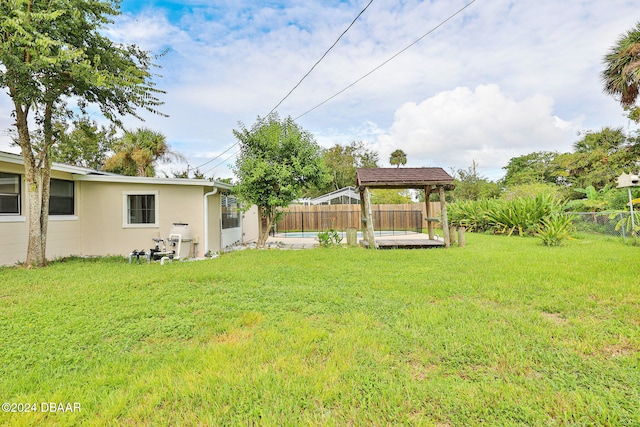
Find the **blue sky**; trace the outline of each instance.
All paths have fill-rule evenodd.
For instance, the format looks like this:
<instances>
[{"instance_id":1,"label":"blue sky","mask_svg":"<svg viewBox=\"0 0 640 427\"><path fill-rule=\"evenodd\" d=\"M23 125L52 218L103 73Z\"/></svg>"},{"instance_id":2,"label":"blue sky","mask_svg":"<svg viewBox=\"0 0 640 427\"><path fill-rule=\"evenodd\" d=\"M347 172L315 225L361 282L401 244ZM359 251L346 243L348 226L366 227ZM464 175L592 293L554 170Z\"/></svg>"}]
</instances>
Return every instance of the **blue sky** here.
<instances>
[{"instance_id":1,"label":"blue sky","mask_svg":"<svg viewBox=\"0 0 640 427\"><path fill-rule=\"evenodd\" d=\"M471 6L385 66L334 99L296 120L324 146L361 140L380 153L382 166L388 165L389 154L398 147L408 153L408 166L440 166L448 170L468 167L476 161L482 174L496 180L511 157L543 150L568 151L584 132L608 126L631 126L616 101L603 93L599 76L603 57L612 44L640 19L638 0L538 0L534 1L476 0ZM123 0L121 15L107 32L116 41L134 43L154 53L169 49L159 62L157 86L167 91L162 109L170 118L145 115L146 122L126 119L128 128L145 126L164 133L172 147L186 156L192 168L214 159L236 142L232 133L240 121L250 127L258 115L264 116L284 97L370 1L304 0L295 1L195 0L189 1ZM277 109L281 116L299 116L363 76L463 7L469 0L389 1L375 0L354 26L291 96ZM233 149L200 168L209 175L232 177L227 165L233 163ZM186 165L165 165L163 170L180 169ZM0 99L0 109L9 109L6 99ZM6 128L9 121L0 119L0 127ZM6 141L0 140L0 149L6 149Z\"/></svg>"}]
</instances>

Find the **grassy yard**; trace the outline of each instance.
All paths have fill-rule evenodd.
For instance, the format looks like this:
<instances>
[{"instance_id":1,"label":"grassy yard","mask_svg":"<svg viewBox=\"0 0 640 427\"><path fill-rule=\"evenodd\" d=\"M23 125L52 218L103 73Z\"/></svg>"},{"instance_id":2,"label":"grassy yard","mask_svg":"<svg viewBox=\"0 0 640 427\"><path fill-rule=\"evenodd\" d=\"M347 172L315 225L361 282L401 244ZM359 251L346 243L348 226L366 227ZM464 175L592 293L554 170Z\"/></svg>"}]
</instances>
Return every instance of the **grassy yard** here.
<instances>
[{"instance_id":1,"label":"grassy yard","mask_svg":"<svg viewBox=\"0 0 640 427\"><path fill-rule=\"evenodd\" d=\"M537 239L468 235L466 248L401 251L368 251L361 249L319 249L300 251L241 251L212 260L189 263L129 265L125 260L68 260L40 270L0 269L0 402L37 404L36 413L0 413L0 425L415 425L438 426L500 425L569 425L640 426L640 248L586 236L556 248L543 247ZM44 412L50 402L81 405L80 412Z\"/></svg>"}]
</instances>

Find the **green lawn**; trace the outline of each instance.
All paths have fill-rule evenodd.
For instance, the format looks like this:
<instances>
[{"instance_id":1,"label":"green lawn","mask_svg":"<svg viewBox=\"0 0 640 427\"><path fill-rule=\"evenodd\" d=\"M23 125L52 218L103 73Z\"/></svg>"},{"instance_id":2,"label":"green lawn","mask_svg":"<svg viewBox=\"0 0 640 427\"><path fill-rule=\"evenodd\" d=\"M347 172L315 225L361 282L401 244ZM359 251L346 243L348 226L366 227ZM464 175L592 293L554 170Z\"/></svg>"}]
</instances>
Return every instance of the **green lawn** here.
<instances>
[{"instance_id":1,"label":"green lawn","mask_svg":"<svg viewBox=\"0 0 640 427\"><path fill-rule=\"evenodd\" d=\"M538 239L469 234L466 248L374 251L342 248L296 251L246 250L203 262L129 265L126 260L68 260L40 270L0 269L0 402L37 404L37 413L0 413L0 425L381 425L430 425L435 426L508 425L640 425L640 248L587 236L556 248L542 247ZM80 413L42 412L42 402L81 404Z\"/></svg>"}]
</instances>

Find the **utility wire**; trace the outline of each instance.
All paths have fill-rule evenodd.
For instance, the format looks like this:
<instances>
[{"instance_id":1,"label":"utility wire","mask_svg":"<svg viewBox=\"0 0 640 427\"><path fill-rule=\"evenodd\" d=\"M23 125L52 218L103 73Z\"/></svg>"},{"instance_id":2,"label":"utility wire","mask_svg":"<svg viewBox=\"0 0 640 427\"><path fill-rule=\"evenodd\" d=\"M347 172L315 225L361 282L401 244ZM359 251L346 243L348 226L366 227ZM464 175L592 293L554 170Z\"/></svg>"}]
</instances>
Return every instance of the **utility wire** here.
<instances>
[{"instance_id":1,"label":"utility wire","mask_svg":"<svg viewBox=\"0 0 640 427\"><path fill-rule=\"evenodd\" d=\"M338 92L305 112L294 118L295 121L318 108L346 91L375 72L376 71L412 47L426 37L471 6L477 0L472 0L444 20L404 48L364 75ZM241 151L238 150L222 162L210 169L210 171L214 170L239 153ZM293 90L272 110L272 113L289 95ZM230 147L225 152L239 144L239 142L237 142ZM295 88L302 82L302 79ZM364 12L369 5L362 11ZM358 16L359 16L363 13L361 12Z\"/></svg>"},{"instance_id":2,"label":"utility wire","mask_svg":"<svg viewBox=\"0 0 640 427\"><path fill-rule=\"evenodd\" d=\"M416 40L401 50L379 65L343 89L305 112L294 118L294 120L297 120L328 102L349 89L397 57L429 35L462 12L477 0L471 0L470 2L431 29Z\"/></svg>"},{"instance_id":3,"label":"utility wire","mask_svg":"<svg viewBox=\"0 0 640 427\"><path fill-rule=\"evenodd\" d=\"M218 155L209 160L195 168L193 169L198 169L216 160L221 157L224 154L233 148L237 143L236 143L225 150Z\"/></svg>"},{"instance_id":4,"label":"utility wire","mask_svg":"<svg viewBox=\"0 0 640 427\"><path fill-rule=\"evenodd\" d=\"M300 80L286 95L276 106L272 108L272 109L267 116L275 111L300 85L311 73L316 67L327 55L337 44L341 39L350 29L360 17L369 7L373 2L373 0L370 0L368 4L364 7L348 26L336 40L324 53L321 57L311 68ZM236 142L223 152L222 153L199 166L195 168L198 169L220 158L223 154L227 152L234 147L240 143Z\"/></svg>"},{"instance_id":5,"label":"utility wire","mask_svg":"<svg viewBox=\"0 0 640 427\"><path fill-rule=\"evenodd\" d=\"M225 159L206 171L202 173L205 174L213 171L219 167L224 164L232 158L236 156L240 153L241 150L237 150ZM237 143L232 146L232 147L236 145L237 145Z\"/></svg>"},{"instance_id":6,"label":"utility wire","mask_svg":"<svg viewBox=\"0 0 640 427\"><path fill-rule=\"evenodd\" d=\"M306 78L336 45L340 40L349 30L366 10L372 4L373 0L370 0L368 4L364 8L354 19L351 23L343 32L337 39L321 57L302 78L287 94L270 112L269 114L273 113L293 92Z\"/></svg>"}]
</instances>

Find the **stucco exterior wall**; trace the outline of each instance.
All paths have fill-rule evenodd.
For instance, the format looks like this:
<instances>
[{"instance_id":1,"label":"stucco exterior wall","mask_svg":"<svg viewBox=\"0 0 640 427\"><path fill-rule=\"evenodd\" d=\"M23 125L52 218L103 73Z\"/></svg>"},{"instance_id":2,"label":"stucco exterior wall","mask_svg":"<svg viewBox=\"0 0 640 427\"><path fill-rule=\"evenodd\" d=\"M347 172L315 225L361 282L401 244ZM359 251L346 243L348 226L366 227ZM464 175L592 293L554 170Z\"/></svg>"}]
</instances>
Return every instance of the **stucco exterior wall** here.
<instances>
[{"instance_id":1,"label":"stucco exterior wall","mask_svg":"<svg viewBox=\"0 0 640 427\"><path fill-rule=\"evenodd\" d=\"M188 224L188 229L191 239L182 242L181 257L202 257L205 253L205 228L207 229L209 249L214 253L221 251L221 196L217 192L206 197L208 209L208 221L205 227L205 194L214 192L214 183L187 181L95 175L84 169L64 166L52 171L52 178L74 181L74 215L51 215L48 228L46 257L50 259L73 255L103 256L110 255L127 256L134 249L147 250L155 246L154 238L168 238L174 223ZM0 152L0 171L21 176L20 191L20 215L0 215L0 265L13 265L26 259L28 239L28 210L23 166L16 160L17 156ZM127 197L130 193L156 195L156 224L127 224Z\"/></svg>"},{"instance_id":2,"label":"stucco exterior wall","mask_svg":"<svg viewBox=\"0 0 640 427\"><path fill-rule=\"evenodd\" d=\"M203 242L202 251L201 255L204 256L209 250L212 254L221 252L221 242L222 238L221 231L221 197L220 193L207 197L209 222L208 233L208 238L206 244L208 244L208 248L205 248L205 242Z\"/></svg>"},{"instance_id":3,"label":"stucco exterior wall","mask_svg":"<svg viewBox=\"0 0 640 427\"><path fill-rule=\"evenodd\" d=\"M27 224L23 219L22 221L14 220L10 221L5 218L0 218L0 265L9 265L24 261L26 259L27 245L27 239L28 233Z\"/></svg>"},{"instance_id":4,"label":"stucco exterior wall","mask_svg":"<svg viewBox=\"0 0 640 427\"><path fill-rule=\"evenodd\" d=\"M23 214L17 216L13 215L0 215L0 265L14 264L25 260L27 248L27 227L26 216ZM0 172L13 173L23 175L25 171L21 166L7 163L0 163ZM25 201L25 190L24 179L21 182L21 198L20 203L22 208L21 212L24 213L26 210L24 205Z\"/></svg>"},{"instance_id":5,"label":"stucco exterior wall","mask_svg":"<svg viewBox=\"0 0 640 427\"><path fill-rule=\"evenodd\" d=\"M243 213L242 218L242 242L246 244L247 243L257 242L259 235L258 208L254 204L250 209Z\"/></svg>"},{"instance_id":6,"label":"stucco exterior wall","mask_svg":"<svg viewBox=\"0 0 640 427\"><path fill-rule=\"evenodd\" d=\"M28 222L29 218L26 194L27 190L24 178L24 171L23 166L4 162L0 164L0 172L16 174L21 175L20 215L0 215L0 265L10 265L25 261L28 243ZM76 182L74 190L75 194L75 209L76 215L64 216L50 216L48 227L46 258L51 259L72 255L82 255L81 240L81 221L77 215L78 203L78 187ZM51 178L73 181L72 174L58 171L52 171Z\"/></svg>"},{"instance_id":7,"label":"stucco exterior wall","mask_svg":"<svg viewBox=\"0 0 640 427\"><path fill-rule=\"evenodd\" d=\"M182 255L199 256L204 254L194 254L194 243L197 251L204 236L204 214L203 205L205 192L202 187L192 186L135 184L129 183L92 182L84 181L82 185L82 206L79 213L82 218L82 246L84 254L99 255L128 255L132 250L151 249L155 244L152 238L167 238L170 233L173 223L188 223L192 240L182 243ZM157 199L156 225L126 225L126 195L131 193L140 194L154 194ZM219 206L219 194L208 198L212 204L217 198ZM210 211L210 216L216 213Z\"/></svg>"}]
</instances>

